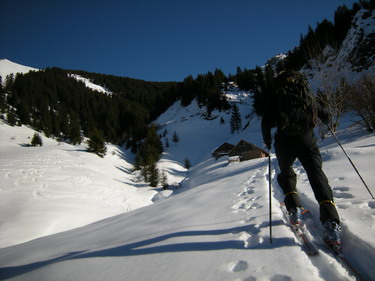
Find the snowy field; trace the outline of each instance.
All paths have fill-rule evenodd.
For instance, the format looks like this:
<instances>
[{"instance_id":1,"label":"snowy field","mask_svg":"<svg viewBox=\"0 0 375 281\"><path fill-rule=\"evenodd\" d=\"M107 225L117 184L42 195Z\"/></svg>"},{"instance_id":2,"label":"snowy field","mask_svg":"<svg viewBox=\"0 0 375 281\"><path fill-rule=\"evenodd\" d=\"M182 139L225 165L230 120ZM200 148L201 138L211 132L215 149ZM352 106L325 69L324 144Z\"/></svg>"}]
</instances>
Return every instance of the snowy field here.
<instances>
[{"instance_id":1,"label":"snowy field","mask_svg":"<svg viewBox=\"0 0 375 281\"><path fill-rule=\"evenodd\" d=\"M269 231L268 160L264 158L228 165L226 158L211 159L211 151L226 141L234 144L242 138L260 146L261 140L259 121L255 117L241 134L230 134L228 112L214 112L212 121L203 119L204 108L200 109L195 103L183 109L176 103L156 121L162 126L161 133L166 129L170 144L158 166L167 172L169 183L180 183L181 187L173 192L153 189L140 182L131 170L132 155L110 144L107 156L103 159L85 151L85 146L72 146L43 137L43 147L26 147L34 131L25 127L11 127L1 122L0 146L1 160L0 165L1 193L0 197L1 221L0 278L6 280L209 280L280 280L356 280L319 241L322 229L318 221L318 207L315 201L304 170L297 161L295 167L298 177L298 187L304 204L315 218L307 225L320 250L319 255L312 257L307 256L284 221L279 205L283 197L276 181L277 161L272 156L272 245ZM319 143L324 161L324 169L334 191L336 204L343 223L343 247L345 256L359 269L365 280L375 280L375 204L334 139L330 137ZM375 136L358 127L349 127L352 122L343 120L338 136L374 194L375 176L373 170L375 151ZM242 116L250 113L249 99L245 97L237 100ZM188 172L182 167L186 156L194 165ZM180 142L174 144L171 140L174 131L180 136ZM226 124L218 122L222 116Z\"/></svg>"},{"instance_id":2,"label":"snowy field","mask_svg":"<svg viewBox=\"0 0 375 281\"><path fill-rule=\"evenodd\" d=\"M156 192L150 189L147 185L135 182L136 178L132 173L132 165L127 162L125 154L121 148L109 144L107 156L103 159L91 153L86 152L86 145L74 146L43 137L43 147L32 147L28 146L35 131L26 127L11 127L0 121L0 184L1 200L0 209L0 247L13 245L40 237L75 228L104 218L135 209L152 203L151 199Z\"/></svg>"}]
</instances>

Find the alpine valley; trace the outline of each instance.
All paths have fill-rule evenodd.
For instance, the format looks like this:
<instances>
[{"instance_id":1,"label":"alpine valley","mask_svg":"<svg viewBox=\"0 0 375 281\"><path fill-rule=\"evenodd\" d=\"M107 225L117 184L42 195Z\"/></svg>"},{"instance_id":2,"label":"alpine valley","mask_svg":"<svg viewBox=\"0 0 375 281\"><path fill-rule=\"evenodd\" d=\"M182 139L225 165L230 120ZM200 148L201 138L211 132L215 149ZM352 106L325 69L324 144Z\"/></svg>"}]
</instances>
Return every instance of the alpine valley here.
<instances>
[{"instance_id":1,"label":"alpine valley","mask_svg":"<svg viewBox=\"0 0 375 281\"><path fill-rule=\"evenodd\" d=\"M39 70L2 59L0 63L2 90L0 131L0 280L139 280L241 280L245 281L334 280L375 280L375 203L332 135L316 128L323 161L323 168L333 189L335 200L342 222L342 248L346 263L322 243L318 207L305 172L299 161L295 163L299 192L304 206L311 213L305 227L307 234L318 249L318 255L308 256L285 220L280 205L283 195L276 179L278 169L276 157L271 149L271 171L267 157L238 162L228 160L228 156L213 158L213 151L225 143L235 145L243 140L264 150L259 117L254 113L253 92L239 82L250 70L244 70L230 77L223 77L219 70L195 78L189 77L182 83L168 82L158 83L70 70L54 69ZM318 55L311 58L299 68L307 76L314 93L340 89L340 83L355 84L366 76L373 81L371 93L374 97L375 53L375 11L363 8L355 11L348 31L339 48L326 45ZM338 118L336 135L360 172L371 192L375 195L375 135L355 110L345 110ZM163 148L157 159L155 167L161 176L158 184L150 186L142 170L135 170L141 149L147 156L147 140L153 127ZM104 138L105 154L88 153L89 131L98 128ZM72 107L77 110L80 121L81 138L72 144L69 129L63 130L65 115L73 123ZM271 58L261 70L299 54L297 50ZM28 97L30 107L22 109L16 101L28 91L34 95ZM39 134L43 146L30 146L34 134ZM72 95L62 97L56 87L67 87ZM221 91L195 92L200 89L209 89L211 84L219 86ZM40 93L56 101L45 105ZM44 113L54 117L48 122L41 122ZM233 107L237 107L237 123L233 123ZM270 171L272 189L269 197L269 175ZM15 113L14 120L9 120L11 111ZM80 104L87 103L90 110ZM17 97L10 92L17 90ZM27 119L21 112L28 112ZM33 109L40 104L39 111Z\"/></svg>"}]
</instances>

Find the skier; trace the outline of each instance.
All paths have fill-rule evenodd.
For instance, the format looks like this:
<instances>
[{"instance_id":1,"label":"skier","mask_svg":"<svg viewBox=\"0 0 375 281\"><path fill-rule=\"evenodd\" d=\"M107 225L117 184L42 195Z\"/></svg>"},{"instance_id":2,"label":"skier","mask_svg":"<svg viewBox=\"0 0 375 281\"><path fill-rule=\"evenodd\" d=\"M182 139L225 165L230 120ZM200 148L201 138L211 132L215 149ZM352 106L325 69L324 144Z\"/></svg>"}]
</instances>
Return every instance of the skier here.
<instances>
[{"instance_id":1,"label":"skier","mask_svg":"<svg viewBox=\"0 0 375 281\"><path fill-rule=\"evenodd\" d=\"M340 220L333 199L333 193L327 178L322 169L322 161L316 138L313 131L317 116L324 124L328 124L329 118L327 113L316 101L304 76L300 72L292 71L282 71L275 79L275 87L273 93L273 97L270 101L262 120L262 132L265 145L270 149L272 144L271 128L276 126L275 142L274 145L280 171L277 177L278 182L284 193L285 197L285 205L289 213L291 224L301 224L301 204L296 187L297 182L295 173L293 169L293 163L298 158L305 170L316 199L318 201L320 209L320 219L324 228L324 239L326 243L339 250L341 244L340 237Z\"/></svg>"}]
</instances>

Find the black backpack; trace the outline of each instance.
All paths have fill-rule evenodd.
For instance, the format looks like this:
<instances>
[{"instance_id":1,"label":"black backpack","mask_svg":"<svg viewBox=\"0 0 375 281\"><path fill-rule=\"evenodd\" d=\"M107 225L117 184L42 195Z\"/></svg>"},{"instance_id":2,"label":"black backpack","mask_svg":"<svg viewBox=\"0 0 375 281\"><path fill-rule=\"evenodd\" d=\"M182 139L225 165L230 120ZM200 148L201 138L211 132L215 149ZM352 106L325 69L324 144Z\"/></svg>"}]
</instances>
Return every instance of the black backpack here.
<instances>
[{"instance_id":1,"label":"black backpack","mask_svg":"<svg viewBox=\"0 0 375 281\"><path fill-rule=\"evenodd\" d=\"M276 77L275 83L276 87L277 103L278 105L276 123L279 132L289 136L296 136L305 134L310 130L315 127L316 121L317 111L315 98L311 91L308 83L305 77L302 73L295 71L286 71Z\"/></svg>"}]
</instances>

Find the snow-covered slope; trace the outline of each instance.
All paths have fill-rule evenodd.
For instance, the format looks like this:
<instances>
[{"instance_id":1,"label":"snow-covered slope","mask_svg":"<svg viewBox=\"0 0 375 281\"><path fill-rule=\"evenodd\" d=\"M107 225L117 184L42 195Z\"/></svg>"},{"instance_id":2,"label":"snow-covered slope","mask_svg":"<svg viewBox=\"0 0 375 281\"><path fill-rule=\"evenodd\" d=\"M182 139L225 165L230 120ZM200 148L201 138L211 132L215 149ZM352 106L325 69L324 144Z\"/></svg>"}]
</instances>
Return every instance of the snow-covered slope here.
<instances>
[{"instance_id":1,"label":"snow-covered slope","mask_svg":"<svg viewBox=\"0 0 375 281\"><path fill-rule=\"evenodd\" d=\"M0 73L1 79L4 84L5 81L7 76L11 74L15 75L18 73L26 73L30 71L38 71L39 69L34 68L18 64L6 59L1 59L0 62Z\"/></svg>"},{"instance_id":2,"label":"snow-covered slope","mask_svg":"<svg viewBox=\"0 0 375 281\"><path fill-rule=\"evenodd\" d=\"M0 249L0 275L2 279L21 280L254 280L354 280L343 266L337 262L323 246L317 257L308 257L301 249L289 228L285 225L278 203L283 197L275 179L277 163L273 156L273 190L272 195L273 243L269 244L268 175L268 159L260 159L229 165L224 157L216 161L210 157L211 151L225 141L233 143L243 138L257 144L261 142L259 122L256 117L240 135L231 135L228 121L230 113L214 111L212 121L201 118L206 109L201 109L194 103L182 109L177 103L157 120L170 139L175 130L181 139L176 145L171 141L159 164L168 174L168 180L178 182L187 176L171 197L169 191L156 191L142 184L130 173L127 152L111 146L108 155L103 159L83 151L84 147L74 147L43 138L44 144L41 148L24 147L33 132L27 128L11 127L1 124L1 170L2 242L16 245ZM371 265L375 257L375 241L373 237L375 226L375 205L340 149L331 137L321 145L325 170L335 193L335 198L343 223L344 252L359 265L362 273L369 281L375 274ZM375 178L369 167L373 165L375 137L359 127L340 130L338 135L370 187L374 186ZM298 186L304 205L310 209L315 219L312 230L319 234L322 230L318 220L318 208L302 166L297 161ZM48 235L60 224L72 227L89 223L104 217L108 218L82 227L20 244L22 233L37 232L39 236ZM242 116L250 112L245 93L232 93L231 97L238 103ZM182 166L186 156L194 165L187 174ZM133 210L143 205L152 205Z\"/></svg>"},{"instance_id":3,"label":"snow-covered slope","mask_svg":"<svg viewBox=\"0 0 375 281\"><path fill-rule=\"evenodd\" d=\"M0 120L0 228L0 247L9 246L59 232L75 228L111 216L138 208L152 203L151 199L156 192L141 184L134 182L136 178L132 173L132 167L126 157L127 152L116 146L109 145L107 156L103 159L98 157L94 154L87 153L85 145L79 146L73 146L43 137L43 147L29 147L28 145L35 131L26 127L11 127Z\"/></svg>"},{"instance_id":4,"label":"snow-covered slope","mask_svg":"<svg viewBox=\"0 0 375 281\"><path fill-rule=\"evenodd\" d=\"M163 159L172 159L184 163L185 156L195 165L211 157L212 151L225 142L235 144L242 138L259 146L262 146L262 140L258 131L253 128L259 128L259 121L257 117L252 118L246 130L232 135L230 131L230 126L231 110L224 112L214 111L209 118L205 107L200 108L194 100L188 107L181 107L180 102L177 102L172 106L154 122L161 126L160 133L162 133L166 130L167 134L162 140L165 145L168 138L169 145ZM247 93L239 91L240 92L228 92L228 95L232 102L237 104L243 121L242 127L246 127L248 120L246 117L252 113L251 99ZM173 142L173 135L175 131L180 140L177 144Z\"/></svg>"},{"instance_id":5,"label":"snow-covered slope","mask_svg":"<svg viewBox=\"0 0 375 281\"><path fill-rule=\"evenodd\" d=\"M375 71L375 9L371 12L363 9L358 12L354 18L351 26L345 39L342 44L341 48L337 51L329 46L326 47L321 58L315 60L310 62L310 66L303 69L303 72L310 78L310 82L314 90L325 87L334 88L344 79L351 83L368 74L374 75Z\"/></svg>"},{"instance_id":6,"label":"snow-covered slope","mask_svg":"<svg viewBox=\"0 0 375 281\"><path fill-rule=\"evenodd\" d=\"M322 228L319 222L318 205L314 198L306 174L298 161L295 165L298 181L298 189L304 206L309 209L313 217L308 223L308 230L319 247L319 256L308 257L284 222L279 203L284 198L276 181L277 161L272 155L272 193L269 199L268 159L259 159L228 165L226 157L215 161L211 156L211 151L224 142L235 144L242 138L259 146L262 142L259 120L255 117L247 125L244 120L251 112L251 101L246 92L232 92L229 96L239 107L246 129L239 134L231 135L229 125L230 113L214 111L210 117L205 116L205 110L194 102L186 108L176 103L157 119L164 142L168 139L169 145L159 164L159 168L167 173L170 185L180 183L180 188L171 192L151 188L138 181L136 174L131 173L131 154L117 147L109 145L109 154L103 159L86 152L84 146L75 147L43 138L43 147L26 147L34 131L25 127L11 127L1 122L0 147L0 224L0 279L9 280L186 280L265 280L270 281L309 280L356 280L345 267L337 261L323 245L320 239ZM330 137L323 141L319 141L326 173L334 192L335 200L342 221L344 254L366 280L375 280L375 200L372 199L334 139ZM375 136L344 118L337 134L374 195L375 177L372 169L375 157ZM311 71L312 82L321 83L320 79L329 71L331 64L322 65ZM270 227L268 203L272 199L272 244L270 244ZM187 172L183 167L185 157L189 159L194 166ZM173 144L172 137L175 131L181 140ZM345 74L355 78L357 73Z\"/></svg>"},{"instance_id":7,"label":"snow-covered slope","mask_svg":"<svg viewBox=\"0 0 375 281\"><path fill-rule=\"evenodd\" d=\"M43 137L43 147L27 147L35 131L25 126L19 127L12 127L0 120L0 154L0 181L1 185L0 210L3 215L0 219L0 247L10 246L91 223L98 220L142 207L169 196L169 191L159 193L140 181L137 173L132 172L132 154L116 146L108 145L108 152L104 159L100 158L93 154L86 153L86 145L74 146ZM170 146L159 161L159 169L166 172L169 184L176 186L186 177L186 170L183 166L185 157L189 158L193 166L210 158L212 150L226 141L239 142L241 134L231 135L229 125L229 113L216 112L217 118L208 121L202 118L206 110L197 106L196 102L182 109L178 102L156 121L168 132L164 141L169 138ZM246 139L260 144L259 135L247 129ZM250 113L250 106L244 102L238 102L243 113ZM176 131L181 139L179 143L173 144L171 136ZM219 115L226 119L226 123L221 125Z\"/></svg>"},{"instance_id":8,"label":"snow-covered slope","mask_svg":"<svg viewBox=\"0 0 375 281\"><path fill-rule=\"evenodd\" d=\"M91 89L95 91L96 91L110 95L113 93L106 88L102 86L98 85L95 84L88 79L76 74L69 74L68 76L84 83L86 87Z\"/></svg>"},{"instance_id":9,"label":"snow-covered slope","mask_svg":"<svg viewBox=\"0 0 375 281\"><path fill-rule=\"evenodd\" d=\"M12 73L15 77L17 73L21 73L23 74L27 73L31 71L39 71L39 69L15 63L7 59L1 59L0 62L0 70L1 82L5 84L6 77ZM76 74L69 74L68 77L75 79L84 83L86 87L96 91L110 95L113 93L103 86L97 85L91 82L90 79L81 76Z\"/></svg>"}]
</instances>

